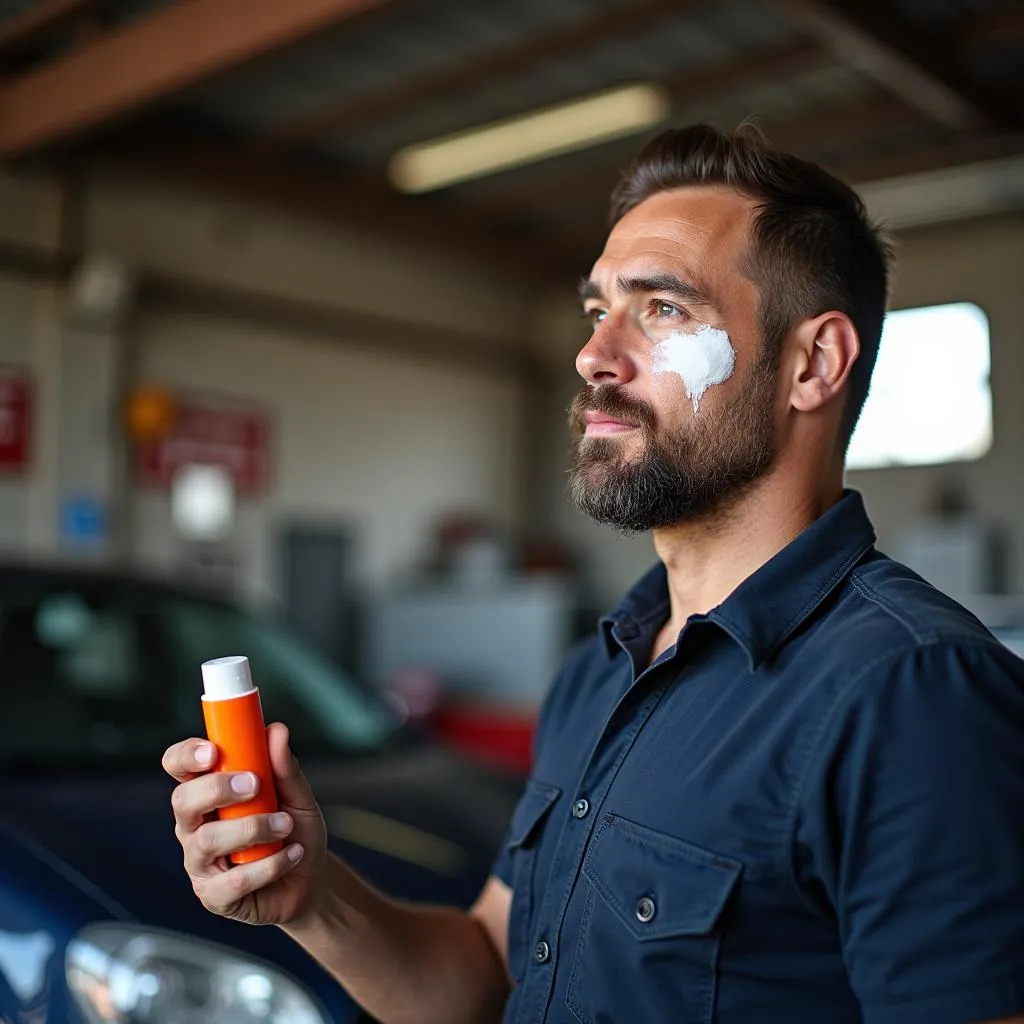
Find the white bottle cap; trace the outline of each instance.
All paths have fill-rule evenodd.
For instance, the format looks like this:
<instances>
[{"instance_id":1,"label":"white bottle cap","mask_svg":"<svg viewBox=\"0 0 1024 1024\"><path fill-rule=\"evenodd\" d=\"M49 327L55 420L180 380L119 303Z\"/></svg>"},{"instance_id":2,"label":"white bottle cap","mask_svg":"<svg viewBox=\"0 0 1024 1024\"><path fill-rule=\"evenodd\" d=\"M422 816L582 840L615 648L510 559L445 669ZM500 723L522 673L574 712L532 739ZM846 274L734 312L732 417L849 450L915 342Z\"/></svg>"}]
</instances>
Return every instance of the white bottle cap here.
<instances>
[{"instance_id":1,"label":"white bottle cap","mask_svg":"<svg viewBox=\"0 0 1024 1024\"><path fill-rule=\"evenodd\" d=\"M204 697L211 700L224 700L244 695L254 689L251 677L248 659L242 656L230 656L211 660L202 664L201 668L204 686Z\"/></svg>"}]
</instances>

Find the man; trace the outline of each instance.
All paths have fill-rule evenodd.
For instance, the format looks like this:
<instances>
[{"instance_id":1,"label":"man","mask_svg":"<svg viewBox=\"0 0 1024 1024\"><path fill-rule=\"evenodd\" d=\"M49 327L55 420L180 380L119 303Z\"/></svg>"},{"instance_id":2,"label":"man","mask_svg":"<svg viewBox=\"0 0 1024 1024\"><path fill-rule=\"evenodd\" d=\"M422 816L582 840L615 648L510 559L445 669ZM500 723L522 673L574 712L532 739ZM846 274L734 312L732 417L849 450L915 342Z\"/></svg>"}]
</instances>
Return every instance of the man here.
<instances>
[{"instance_id":1,"label":"man","mask_svg":"<svg viewBox=\"0 0 1024 1024\"><path fill-rule=\"evenodd\" d=\"M243 779L207 772L215 752L200 740L186 740L166 752L178 832L196 892L209 910L252 923L276 923L320 961L375 1016L383 1022L547 1022L964 1024L1024 1019L1024 667L967 612L873 548L874 536L858 495L843 491L844 453L868 388L883 320L889 252L852 191L814 166L770 149L752 132L728 135L703 126L663 134L639 155L614 196L611 234L581 293L594 331L576 361L585 386L572 405L575 450L570 490L584 512L624 531L652 530L660 562L567 660L540 715L535 768L489 882L471 912L401 905L374 891L325 850L324 822L278 723L267 730L283 808L282 817L217 822L214 809L250 796ZM251 866L227 867L228 852L280 835L289 843L280 854Z\"/></svg>"}]
</instances>

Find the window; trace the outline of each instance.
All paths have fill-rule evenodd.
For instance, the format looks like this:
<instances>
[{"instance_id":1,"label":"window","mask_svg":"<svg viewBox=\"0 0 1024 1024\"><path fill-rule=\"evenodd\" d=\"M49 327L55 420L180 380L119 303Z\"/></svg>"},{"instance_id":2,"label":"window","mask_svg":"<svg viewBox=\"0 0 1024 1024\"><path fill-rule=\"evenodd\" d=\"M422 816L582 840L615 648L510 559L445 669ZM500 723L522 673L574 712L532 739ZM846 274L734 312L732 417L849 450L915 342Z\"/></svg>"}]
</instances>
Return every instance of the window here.
<instances>
[{"instance_id":1,"label":"window","mask_svg":"<svg viewBox=\"0 0 1024 1024\"><path fill-rule=\"evenodd\" d=\"M101 581L53 580L44 575L0 573L0 689L5 707L0 719L0 770L7 761L46 766L62 763L109 764L140 760L156 764L165 746L187 735L202 735L200 663L209 658L240 651L249 654L267 721L281 718L289 723L295 742L310 754L335 756L381 748L395 737L398 724L385 703L276 626L229 605L162 588L144 588L113 578Z\"/></svg>"},{"instance_id":2,"label":"window","mask_svg":"<svg viewBox=\"0 0 1024 1024\"><path fill-rule=\"evenodd\" d=\"M887 316L870 392L848 452L847 467L851 470L970 461L982 457L992 444L992 404L990 384L989 320L978 306L969 302L894 311Z\"/></svg>"}]
</instances>

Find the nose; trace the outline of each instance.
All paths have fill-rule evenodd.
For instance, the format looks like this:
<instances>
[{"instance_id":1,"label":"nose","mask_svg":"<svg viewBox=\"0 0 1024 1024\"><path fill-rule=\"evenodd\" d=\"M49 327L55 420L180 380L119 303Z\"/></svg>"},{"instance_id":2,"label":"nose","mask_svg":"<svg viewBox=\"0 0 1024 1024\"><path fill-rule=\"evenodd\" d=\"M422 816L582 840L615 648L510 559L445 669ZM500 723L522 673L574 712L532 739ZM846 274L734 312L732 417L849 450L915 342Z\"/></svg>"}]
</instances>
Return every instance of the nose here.
<instances>
[{"instance_id":1,"label":"nose","mask_svg":"<svg viewBox=\"0 0 1024 1024\"><path fill-rule=\"evenodd\" d=\"M636 377L636 367L629 341L629 330L622 317L609 315L597 324L590 338L577 355L576 368L581 377L590 384L626 383Z\"/></svg>"}]
</instances>

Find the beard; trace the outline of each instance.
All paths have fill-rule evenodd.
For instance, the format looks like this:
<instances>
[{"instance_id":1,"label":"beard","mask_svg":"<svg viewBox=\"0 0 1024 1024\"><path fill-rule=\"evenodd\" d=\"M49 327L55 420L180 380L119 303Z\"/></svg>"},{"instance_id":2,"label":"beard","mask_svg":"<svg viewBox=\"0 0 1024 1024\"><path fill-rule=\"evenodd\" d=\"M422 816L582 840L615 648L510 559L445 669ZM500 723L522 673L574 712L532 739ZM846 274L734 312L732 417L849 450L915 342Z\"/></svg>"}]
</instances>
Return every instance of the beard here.
<instances>
[{"instance_id":1,"label":"beard","mask_svg":"<svg viewBox=\"0 0 1024 1024\"><path fill-rule=\"evenodd\" d=\"M568 492L577 508L591 519L626 533L638 533L685 523L705 521L726 511L772 468L778 451L773 412L777 393L778 355L762 351L757 364L751 367L740 391L720 406L671 431L659 431L653 407L627 393L623 385L614 384L583 388L573 401L569 411L574 442ZM641 430L642 450L632 458L623 455L624 442L615 437L585 437L584 413L590 409L635 425Z\"/></svg>"}]
</instances>

